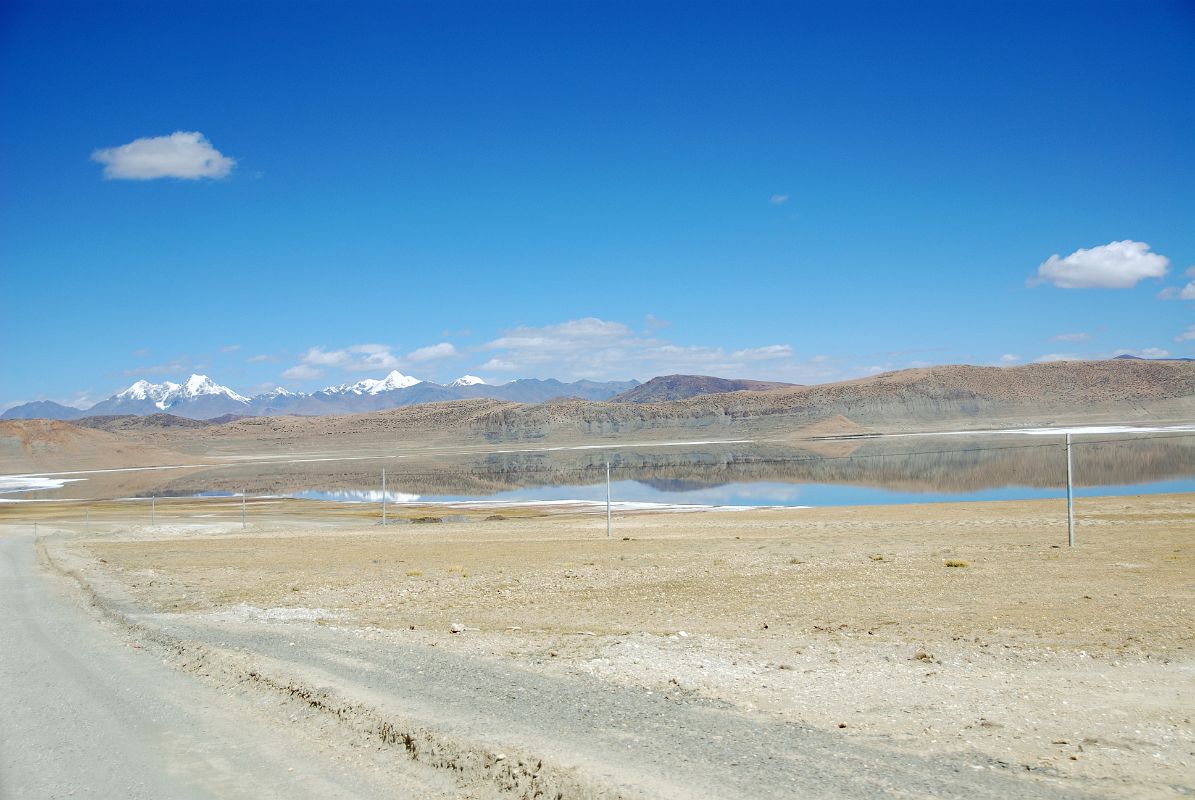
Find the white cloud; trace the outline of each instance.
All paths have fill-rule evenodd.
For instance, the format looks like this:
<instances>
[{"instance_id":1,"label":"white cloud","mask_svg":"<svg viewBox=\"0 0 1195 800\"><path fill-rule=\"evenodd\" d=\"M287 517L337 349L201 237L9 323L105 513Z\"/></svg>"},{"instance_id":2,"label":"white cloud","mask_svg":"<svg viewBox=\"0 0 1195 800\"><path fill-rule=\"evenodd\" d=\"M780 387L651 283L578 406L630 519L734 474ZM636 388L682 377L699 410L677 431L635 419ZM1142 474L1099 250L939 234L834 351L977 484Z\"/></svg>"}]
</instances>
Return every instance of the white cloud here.
<instances>
[{"instance_id":1,"label":"white cloud","mask_svg":"<svg viewBox=\"0 0 1195 800\"><path fill-rule=\"evenodd\" d=\"M1112 354L1113 357L1124 355L1129 355L1141 358L1165 358L1170 355L1169 351L1161 348L1153 347L1139 349L1117 349Z\"/></svg>"},{"instance_id":2,"label":"white cloud","mask_svg":"<svg viewBox=\"0 0 1195 800\"><path fill-rule=\"evenodd\" d=\"M670 321L661 319L652 314L648 313L644 317L646 331L650 333L663 328L670 327L673 323Z\"/></svg>"},{"instance_id":3,"label":"white cloud","mask_svg":"<svg viewBox=\"0 0 1195 800\"><path fill-rule=\"evenodd\" d=\"M457 355L457 350L451 343L444 342L417 349L408 354L407 357L410 361L420 362L451 357Z\"/></svg>"},{"instance_id":4,"label":"white cloud","mask_svg":"<svg viewBox=\"0 0 1195 800\"><path fill-rule=\"evenodd\" d=\"M1192 324L1186 331L1175 337L1175 342L1195 341L1195 324Z\"/></svg>"},{"instance_id":5,"label":"white cloud","mask_svg":"<svg viewBox=\"0 0 1195 800\"><path fill-rule=\"evenodd\" d=\"M492 358L482 365L482 370L497 371L512 371L518 369L517 365L511 362L497 358Z\"/></svg>"},{"instance_id":6,"label":"white cloud","mask_svg":"<svg viewBox=\"0 0 1195 800\"><path fill-rule=\"evenodd\" d=\"M125 377L135 376L178 375L189 369L184 356L165 363L136 367L121 371ZM191 365L196 369L199 365Z\"/></svg>"},{"instance_id":7,"label":"white cloud","mask_svg":"<svg viewBox=\"0 0 1195 800\"><path fill-rule=\"evenodd\" d=\"M779 205L786 204L790 199L790 195L786 193L776 194L771 196L770 201L773 204Z\"/></svg>"},{"instance_id":8,"label":"white cloud","mask_svg":"<svg viewBox=\"0 0 1195 800\"><path fill-rule=\"evenodd\" d=\"M1092 338L1090 334L1085 332L1076 332L1074 333L1066 333L1057 335L1053 337L1053 341L1066 342L1084 342L1088 341Z\"/></svg>"},{"instance_id":9,"label":"white cloud","mask_svg":"<svg viewBox=\"0 0 1195 800\"><path fill-rule=\"evenodd\" d=\"M1131 288L1143 279L1163 277L1168 271L1170 260L1164 256L1151 252L1147 243L1124 240L1088 249L1080 249L1064 258L1055 254L1040 265L1036 276L1028 281L1030 287L1047 282L1061 288Z\"/></svg>"},{"instance_id":10,"label":"white cloud","mask_svg":"<svg viewBox=\"0 0 1195 800\"><path fill-rule=\"evenodd\" d=\"M736 351L732 354L732 358L739 360L752 361L766 360L791 357L793 354L792 346L786 345L770 345L761 347L744 349Z\"/></svg>"},{"instance_id":11,"label":"white cloud","mask_svg":"<svg viewBox=\"0 0 1195 800\"><path fill-rule=\"evenodd\" d=\"M391 346L380 344L360 344L337 350L326 350L320 347L309 348L301 358L301 363L309 366L324 367L334 367L348 371L366 371L391 370L400 368L402 362L392 354Z\"/></svg>"},{"instance_id":12,"label":"white cloud","mask_svg":"<svg viewBox=\"0 0 1195 800\"><path fill-rule=\"evenodd\" d=\"M483 345L482 350L495 351L491 360L481 366L481 371L514 373L521 377L554 377L564 380L646 378L672 373L705 374L726 377L746 377L798 382L817 382L841 376L826 362L794 361L792 347L786 344L774 344L729 351L721 347L677 344L654 336L652 330L640 335L625 324L591 317L533 328L525 326L505 331L502 336Z\"/></svg>"},{"instance_id":13,"label":"white cloud","mask_svg":"<svg viewBox=\"0 0 1195 800\"><path fill-rule=\"evenodd\" d=\"M246 363L260 363L270 361L278 361L276 357L265 354L260 354L258 355L252 356L246 359Z\"/></svg>"},{"instance_id":14,"label":"white cloud","mask_svg":"<svg viewBox=\"0 0 1195 800\"><path fill-rule=\"evenodd\" d=\"M1013 354L1005 354L1000 357L1000 362L1003 364L1008 365L1017 363L1023 360L1021 356Z\"/></svg>"},{"instance_id":15,"label":"white cloud","mask_svg":"<svg viewBox=\"0 0 1195 800\"><path fill-rule=\"evenodd\" d=\"M323 369L306 364L300 364L289 368L281 373L282 378L296 380L307 380L321 377L324 373Z\"/></svg>"},{"instance_id":16,"label":"white cloud","mask_svg":"<svg viewBox=\"0 0 1195 800\"><path fill-rule=\"evenodd\" d=\"M330 351L326 351L318 347L311 347L302 357L302 363L309 365L332 366L341 366L349 360L350 356L346 350Z\"/></svg>"},{"instance_id":17,"label":"white cloud","mask_svg":"<svg viewBox=\"0 0 1195 800\"><path fill-rule=\"evenodd\" d=\"M1177 287L1173 286L1164 288L1157 294L1157 298L1163 300L1195 300L1195 281L1191 281L1182 287ZM1188 274L1192 271L1188 269Z\"/></svg>"},{"instance_id":18,"label":"white cloud","mask_svg":"<svg viewBox=\"0 0 1195 800\"><path fill-rule=\"evenodd\" d=\"M1080 360L1080 356L1073 353L1051 353L1040 356L1034 360L1034 363L1050 363L1059 361Z\"/></svg>"},{"instance_id":19,"label":"white cloud","mask_svg":"<svg viewBox=\"0 0 1195 800\"><path fill-rule=\"evenodd\" d=\"M198 179L226 177L237 162L216 150L202 133L178 131L168 136L141 138L117 147L96 149L90 158L104 165L105 179L150 180L164 178Z\"/></svg>"},{"instance_id":20,"label":"white cloud","mask_svg":"<svg viewBox=\"0 0 1195 800\"><path fill-rule=\"evenodd\" d=\"M231 353L239 351L241 348L241 344L231 344L221 348L221 353Z\"/></svg>"}]
</instances>

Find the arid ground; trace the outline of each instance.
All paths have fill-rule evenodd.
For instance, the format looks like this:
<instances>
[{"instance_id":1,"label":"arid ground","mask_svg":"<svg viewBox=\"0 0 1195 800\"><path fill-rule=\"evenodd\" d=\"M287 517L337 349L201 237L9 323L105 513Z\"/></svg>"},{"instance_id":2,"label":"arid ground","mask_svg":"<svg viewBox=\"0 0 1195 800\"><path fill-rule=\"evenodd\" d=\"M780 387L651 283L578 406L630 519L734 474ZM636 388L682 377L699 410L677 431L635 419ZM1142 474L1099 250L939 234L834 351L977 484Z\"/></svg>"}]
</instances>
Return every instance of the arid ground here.
<instances>
[{"instance_id":1,"label":"arid ground","mask_svg":"<svg viewBox=\"0 0 1195 800\"><path fill-rule=\"evenodd\" d=\"M300 501L264 501L251 505L245 530L235 501L160 501L153 527L127 503L90 506L53 505L0 510L8 532L39 521L50 560L170 633L201 625L228 631L250 625L273 631L339 631L370 652L402 647L504 665L562 681L587 681L650 692L659 701L710 704L738 718L792 722L869 748L956 763L1062 796L1183 797L1195 792L1195 496L1187 494L1084 499L1078 503L1078 547L1068 548L1063 501L968 503L851 508L621 513L607 539L604 514L587 509L402 507L386 529L375 524L376 509Z\"/></svg>"}]
</instances>

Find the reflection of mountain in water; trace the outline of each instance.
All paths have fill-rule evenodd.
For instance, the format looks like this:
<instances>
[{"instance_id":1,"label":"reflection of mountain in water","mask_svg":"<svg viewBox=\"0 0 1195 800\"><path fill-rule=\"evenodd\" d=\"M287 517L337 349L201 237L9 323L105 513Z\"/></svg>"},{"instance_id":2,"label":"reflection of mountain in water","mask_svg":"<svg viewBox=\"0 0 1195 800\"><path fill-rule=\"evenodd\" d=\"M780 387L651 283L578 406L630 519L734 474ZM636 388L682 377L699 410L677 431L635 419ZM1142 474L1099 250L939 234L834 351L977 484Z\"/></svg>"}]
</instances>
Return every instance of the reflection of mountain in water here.
<instances>
[{"instance_id":1,"label":"reflection of mountain in water","mask_svg":"<svg viewBox=\"0 0 1195 800\"><path fill-rule=\"evenodd\" d=\"M661 492L676 493L699 491L726 485L726 481L713 482L682 479L652 478L639 478L636 482Z\"/></svg>"},{"instance_id":2,"label":"reflection of mountain in water","mask_svg":"<svg viewBox=\"0 0 1195 800\"><path fill-rule=\"evenodd\" d=\"M797 448L775 444L749 448L706 446L660 449L490 454L476 459L394 459L296 464L240 465L182 471L131 472L97 475L54 492L38 492L38 497L117 497L135 495L189 495L207 491L289 494L309 490L339 491L378 490L383 466L388 472L390 490L418 495L486 496L506 491L556 485L577 486L603 483L607 458L616 481L634 480L662 492L692 492L729 484L771 483L806 484L842 484L911 492L964 493L1009 486L1044 488L1064 485L1065 459L1062 443L1029 436L966 438L956 437L858 440ZM1084 487L1135 484L1195 476L1195 436L1090 443L1076 442L1073 452L1076 485Z\"/></svg>"}]
</instances>

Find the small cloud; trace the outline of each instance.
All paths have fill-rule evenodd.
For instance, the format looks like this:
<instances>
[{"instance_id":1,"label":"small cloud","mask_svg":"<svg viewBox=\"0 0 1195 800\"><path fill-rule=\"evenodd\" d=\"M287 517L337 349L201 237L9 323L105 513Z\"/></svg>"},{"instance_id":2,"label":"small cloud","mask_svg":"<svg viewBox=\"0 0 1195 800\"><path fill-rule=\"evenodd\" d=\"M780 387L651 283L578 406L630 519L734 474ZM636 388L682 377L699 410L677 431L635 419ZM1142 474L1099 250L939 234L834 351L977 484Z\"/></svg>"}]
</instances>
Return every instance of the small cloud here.
<instances>
[{"instance_id":1,"label":"small cloud","mask_svg":"<svg viewBox=\"0 0 1195 800\"><path fill-rule=\"evenodd\" d=\"M1170 262L1167 257L1151 252L1148 243L1124 240L1088 249L1080 249L1064 258L1055 254L1040 265L1036 276L1026 282L1031 287L1048 282L1060 288L1130 288L1146 278L1161 278L1168 272Z\"/></svg>"},{"instance_id":2,"label":"small cloud","mask_svg":"<svg viewBox=\"0 0 1195 800\"><path fill-rule=\"evenodd\" d=\"M1153 347L1139 349L1121 349L1115 350L1112 354L1113 357L1124 355L1128 355L1143 358L1165 358L1170 355L1169 351L1161 348Z\"/></svg>"},{"instance_id":3,"label":"small cloud","mask_svg":"<svg viewBox=\"0 0 1195 800\"><path fill-rule=\"evenodd\" d=\"M472 336L472 331L468 328L464 328L459 330L455 330L445 329L441 334L443 338L462 338Z\"/></svg>"},{"instance_id":4,"label":"small cloud","mask_svg":"<svg viewBox=\"0 0 1195 800\"><path fill-rule=\"evenodd\" d=\"M391 346L382 344L357 344L340 350L326 350L321 347L311 347L300 358L301 365L319 368L332 367L348 371L387 371L400 368L401 361L393 355Z\"/></svg>"},{"instance_id":5,"label":"small cloud","mask_svg":"<svg viewBox=\"0 0 1195 800\"><path fill-rule=\"evenodd\" d=\"M139 367L123 370L122 374L127 377L134 376L150 376L163 375L174 376L186 372L188 368L183 359L175 359L175 360L159 364ZM193 368L198 369L198 365L192 365Z\"/></svg>"},{"instance_id":6,"label":"small cloud","mask_svg":"<svg viewBox=\"0 0 1195 800\"><path fill-rule=\"evenodd\" d=\"M649 333L671 326L673 322L661 319L649 313L645 315L644 322L645 331Z\"/></svg>"},{"instance_id":7,"label":"small cloud","mask_svg":"<svg viewBox=\"0 0 1195 800\"><path fill-rule=\"evenodd\" d=\"M773 194L770 198L770 203L777 205L782 205L788 203L790 199L790 195L785 193L783 194Z\"/></svg>"},{"instance_id":8,"label":"small cloud","mask_svg":"<svg viewBox=\"0 0 1195 800\"><path fill-rule=\"evenodd\" d=\"M227 345L221 348L221 353L233 353L238 351L242 348L240 344L234 344L230 345Z\"/></svg>"},{"instance_id":9,"label":"small cloud","mask_svg":"<svg viewBox=\"0 0 1195 800\"><path fill-rule=\"evenodd\" d=\"M517 369L517 365L505 360L498 358L492 358L482 365L482 370L495 371L511 371Z\"/></svg>"},{"instance_id":10,"label":"small cloud","mask_svg":"<svg viewBox=\"0 0 1195 800\"><path fill-rule=\"evenodd\" d=\"M1017 363L1023 360L1021 356L1013 354L1005 354L1000 357L1000 362L1003 364L1008 365Z\"/></svg>"},{"instance_id":11,"label":"small cloud","mask_svg":"<svg viewBox=\"0 0 1195 800\"><path fill-rule=\"evenodd\" d=\"M311 347L302 357L302 362L307 365L330 366L340 366L348 362L351 357L346 350L326 351L319 347Z\"/></svg>"},{"instance_id":12,"label":"small cloud","mask_svg":"<svg viewBox=\"0 0 1195 800\"><path fill-rule=\"evenodd\" d=\"M1090 334L1085 332L1076 332L1074 333L1066 333L1057 335L1053 337L1053 341L1066 342L1084 342L1088 341L1092 338Z\"/></svg>"},{"instance_id":13,"label":"small cloud","mask_svg":"<svg viewBox=\"0 0 1195 800\"><path fill-rule=\"evenodd\" d=\"M1049 363L1061 361L1081 360L1079 355L1072 353L1051 353L1040 356L1034 360L1034 363Z\"/></svg>"},{"instance_id":14,"label":"small cloud","mask_svg":"<svg viewBox=\"0 0 1195 800\"><path fill-rule=\"evenodd\" d=\"M1193 324L1184 332L1175 337L1175 342L1195 341L1195 324Z\"/></svg>"},{"instance_id":15,"label":"small cloud","mask_svg":"<svg viewBox=\"0 0 1195 800\"><path fill-rule=\"evenodd\" d=\"M299 380L305 380L317 378L323 376L323 369L306 364L298 364L282 372L281 375L284 379Z\"/></svg>"},{"instance_id":16,"label":"small cloud","mask_svg":"<svg viewBox=\"0 0 1195 800\"><path fill-rule=\"evenodd\" d=\"M1195 300L1195 281L1191 281L1182 287L1166 287L1157 294L1157 298L1161 300Z\"/></svg>"},{"instance_id":17,"label":"small cloud","mask_svg":"<svg viewBox=\"0 0 1195 800\"><path fill-rule=\"evenodd\" d=\"M750 348L734 351L731 358L751 361L766 360L770 359L791 357L793 353L791 346L785 344L783 345L771 345L754 348Z\"/></svg>"},{"instance_id":18,"label":"small cloud","mask_svg":"<svg viewBox=\"0 0 1195 800\"><path fill-rule=\"evenodd\" d=\"M269 361L276 361L278 358L265 354L260 354L258 355L252 356L246 359L246 363L261 363Z\"/></svg>"},{"instance_id":19,"label":"small cloud","mask_svg":"<svg viewBox=\"0 0 1195 800\"><path fill-rule=\"evenodd\" d=\"M147 357L152 351L148 348L142 348L137 350L132 353L133 356L139 358Z\"/></svg>"},{"instance_id":20,"label":"small cloud","mask_svg":"<svg viewBox=\"0 0 1195 800\"><path fill-rule=\"evenodd\" d=\"M457 354L456 348L451 343L443 342L435 345L419 348L409 353L407 357L410 361L420 362L456 356Z\"/></svg>"},{"instance_id":21,"label":"small cloud","mask_svg":"<svg viewBox=\"0 0 1195 800\"><path fill-rule=\"evenodd\" d=\"M98 149L91 154L91 159L105 165L104 174L105 179L144 180L175 178L194 180L205 178L222 178L228 175L237 162L233 159L225 156L215 149L202 133L178 131L168 136L141 138L117 147Z\"/></svg>"}]
</instances>

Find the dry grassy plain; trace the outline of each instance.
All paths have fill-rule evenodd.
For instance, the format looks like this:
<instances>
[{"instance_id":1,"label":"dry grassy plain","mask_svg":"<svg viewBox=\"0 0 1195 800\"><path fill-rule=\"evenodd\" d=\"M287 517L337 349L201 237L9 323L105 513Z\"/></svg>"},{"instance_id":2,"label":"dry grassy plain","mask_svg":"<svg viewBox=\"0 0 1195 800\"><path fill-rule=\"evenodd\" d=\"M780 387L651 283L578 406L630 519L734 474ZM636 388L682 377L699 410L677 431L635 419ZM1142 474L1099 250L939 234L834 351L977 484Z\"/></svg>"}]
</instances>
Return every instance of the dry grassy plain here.
<instances>
[{"instance_id":1,"label":"dry grassy plain","mask_svg":"<svg viewBox=\"0 0 1195 800\"><path fill-rule=\"evenodd\" d=\"M395 639L516 662L555 673L586 672L613 681L721 699L749 714L780 715L916 752L962 751L1055 778L1098 795L1177 798L1195 790L1195 494L1081 499L1077 549L1067 549L1064 503L1044 501L685 513L643 512L617 514L612 540L605 537L605 515L578 509L538 509L470 510L403 506L403 519L432 515L445 521L379 528L372 508L291 501L255 504L243 533L236 503L203 500L159 503L157 525L129 524L130 505L95 506L89 532L82 531L81 510L20 508L21 517L79 531L70 543L146 607L172 614L307 616L307 624L347 626L380 643Z\"/></svg>"}]
</instances>

